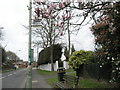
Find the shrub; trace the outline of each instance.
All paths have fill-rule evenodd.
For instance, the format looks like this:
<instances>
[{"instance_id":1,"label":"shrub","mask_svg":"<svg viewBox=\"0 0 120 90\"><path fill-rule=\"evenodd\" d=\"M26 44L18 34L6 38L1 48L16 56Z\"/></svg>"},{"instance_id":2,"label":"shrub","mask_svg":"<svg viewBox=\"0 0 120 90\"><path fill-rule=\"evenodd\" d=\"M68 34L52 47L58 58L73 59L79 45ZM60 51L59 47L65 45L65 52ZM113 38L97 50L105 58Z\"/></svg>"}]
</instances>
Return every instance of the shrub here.
<instances>
[{"instance_id":1,"label":"shrub","mask_svg":"<svg viewBox=\"0 0 120 90\"><path fill-rule=\"evenodd\" d=\"M95 54L91 51L87 51L81 50L79 51L77 51L73 52L73 53L70 57L69 62L68 62L71 67L75 69L79 68L79 66L83 64L87 64L92 63L93 58L93 54Z\"/></svg>"}]
</instances>

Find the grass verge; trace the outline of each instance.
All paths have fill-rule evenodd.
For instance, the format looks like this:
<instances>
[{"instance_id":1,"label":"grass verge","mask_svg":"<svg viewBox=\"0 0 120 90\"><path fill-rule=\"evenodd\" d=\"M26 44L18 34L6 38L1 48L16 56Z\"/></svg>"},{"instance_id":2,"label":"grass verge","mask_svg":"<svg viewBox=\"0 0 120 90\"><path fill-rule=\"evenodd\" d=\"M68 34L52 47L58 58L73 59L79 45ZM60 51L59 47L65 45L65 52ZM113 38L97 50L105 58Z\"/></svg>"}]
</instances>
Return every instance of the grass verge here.
<instances>
[{"instance_id":1,"label":"grass verge","mask_svg":"<svg viewBox=\"0 0 120 90\"><path fill-rule=\"evenodd\" d=\"M78 88L112 88L112 86L106 82L104 81L98 81L93 79L85 78L80 78L79 81ZM54 88L56 88L55 84L58 80L58 77L57 76L53 77L45 80ZM36 70L42 75L48 75L57 74L57 71L52 71L40 70ZM76 76L75 75L77 74L73 73L68 73L68 75ZM67 72L73 72L73 70L72 69L68 69L68 70L65 71Z\"/></svg>"},{"instance_id":2,"label":"grass verge","mask_svg":"<svg viewBox=\"0 0 120 90\"><path fill-rule=\"evenodd\" d=\"M2 73L9 72L9 71L13 71L15 69L5 69L7 70L2 70Z\"/></svg>"},{"instance_id":3,"label":"grass verge","mask_svg":"<svg viewBox=\"0 0 120 90\"><path fill-rule=\"evenodd\" d=\"M8 68L10 69L2 70L2 73L13 71L16 71L14 69ZM23 68L17 68L19 69L15 69L18 70L25 69Z\"/></svg>"},{"instance_id":4,"label":"grass verge","mask_svg":"<svg viewBox=\"0 0 120 90\"><path fill-rule=\"evenodd\" d=\"M107 82L103 81L98 81L94 79L86 78L80 78L79 81L78 87L81 88L112 88L112 86L110 86Z\"/></svg>"},{"instance_id":5,"label":"grass verge","mask_svg":"<svg viewBox=\"0 0 120 90\"><path fill-rule=\"evenodd\" d=\"M42 75L48 75L57 74L57 72L55 71L50 71L42 70L38 69L37 71Z\"/></svg>"},{"instance_id":6,"label":"grass verge","mask_svg":"<svg viewBox=\"0 0 120 90\"><path fill-rule=\"evenodd\" d=\"M67 69L66 72L73 72L75 70L71 69Z\"/></svg>"},{"instance_id":7,"label":"grass verge","mask_svg":"<svg viewBox=\"0 0 120 90\"><path fill-rule=\"evenodd\" d=\"M54 78L45 79L49 85L50 84L53 88L56 88L55 84L58 80L58 77L52 77Z\"/></svg>"},{"instance_id":8,"label":"grass verge","mask_svg":"<svg viewBox=\"0 0 120 90\"><path fill-rule=\"evenodd\" d=\"M106 82L104 81L98 81L93 79L85 78L80 78L79 81L78 88L112 88L112 86ZM56 88L55 84L58 80L58 78L57 77L53 77L53 78L46 79L47 82L54 88ZM70 75L75 76L75 73L71 73L67 74Z\"/></svg>"}]
</instances>

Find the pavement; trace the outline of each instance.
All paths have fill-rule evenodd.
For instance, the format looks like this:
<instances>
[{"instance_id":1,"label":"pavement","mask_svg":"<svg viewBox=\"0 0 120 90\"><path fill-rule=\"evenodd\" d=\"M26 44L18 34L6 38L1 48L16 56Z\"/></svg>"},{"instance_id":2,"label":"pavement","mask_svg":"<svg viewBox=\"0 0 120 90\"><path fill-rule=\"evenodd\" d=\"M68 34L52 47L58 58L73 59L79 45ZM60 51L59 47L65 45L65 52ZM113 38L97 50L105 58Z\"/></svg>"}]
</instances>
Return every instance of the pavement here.
<instances>
[{"instance_id":1,"label":"pavement","mask_svg":"<svg viewBox=\"0 0 120 90\"><path fill-rule=\"evenodd\" d=\"M57 76L57 74L48 75L44 75L44 76L39 74L37 71L37 69L33 68L32 71L32 88L51 88L51 90L57 90L53 88L44 80L50 78ZM67 74L70 73L75 73L73 72L67 72Z\"/></svg>"},{"instance_id":2,"label":"pavement","mask_svg":"<svg viewBox=\"0 0 120 90\"><path fill-rule=\"evenodd\" d=\"M46 77L46 78L38 73L36 69L33 69L32 72L32 88L53 88L44 80L47 78L49 77Z\"/></svg>"}]
</instances>

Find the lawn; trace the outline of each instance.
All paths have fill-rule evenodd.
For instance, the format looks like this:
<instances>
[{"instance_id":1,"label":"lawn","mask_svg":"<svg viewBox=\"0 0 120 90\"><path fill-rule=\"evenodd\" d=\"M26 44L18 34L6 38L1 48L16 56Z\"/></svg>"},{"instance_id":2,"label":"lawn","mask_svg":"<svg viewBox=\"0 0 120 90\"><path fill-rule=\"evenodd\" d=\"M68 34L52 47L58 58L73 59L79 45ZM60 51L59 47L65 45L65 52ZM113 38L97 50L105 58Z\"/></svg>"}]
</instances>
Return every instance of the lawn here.
<instances>
[{"instance_id":1,"label":"lawn","mask_svg":"<svg viewBox=\"0 0 120 90\"><path fill-rule=\"evenodd\" d=\"M58 77L52 77L54 78L46 79L47 83L48 83L54 88L56 88L55 84L58 80Z\"/></svg>"},{"instance_id":2,"label":"lawn","mask_svg":"<svg viewBox=\"0 0 120 90\"><path fill-rule=\"evenodd\" d=\"M66 72L73 72L75 70L71 69L67 69Z\"/></svg>"},{"instance_id":3,"label":"lawn","mask_svg":"<svg viewBox=\"0 0 120 90\"><path fill-rule=\"evenodd\" d=\"M93 79L85 78L81 78L79 79L78 88L112 88L112 86L107 83L108 82L102 81L97 81ZM52 77L54 78L46 79L46 80L52 87L56 88L55 84L58 80L58 78L56 77ZM75 76L75 73L70 73L69 75Z\"/></svg>"},{"instance_id":4,"label":"lawn","mask_svg":"<svg viewBox=\"0 0 120 90\"><path fill-rule=\"evenodd\" d=\"M79 81L78 88L111 88L112 86L106 82L104 81L98 81L93 79L87 78L80 78ZM56 87L55 84L58 80L58 77L57 76L53 77L45 80L53 87ZM42 70L38 70L38 72L42 75L48 75L57 74L57 71L50 71ZM68 73L68 75L76 76L75 75L77 74L73 73ZM67 72L73 72L73 70L72 69L68 69L68 70L65 71Z\"/></svg>"},{"instance_id":5,"label":"lawn","mask_svg":"<svg viewBox=\"0 0 120 90\"><path fill-rule=\"evenodd\" d=\"M50 71L42 70L38 69L37 71L42 75L46 75L57 74L57 71Z\"/></svg>"},{"instance_id":6,"label":"lawn","mask_svg":"<svg viewBox=\"0 0 120 90\"><path fill-rule=\"evenodd\" d=\"M13 71L15 70L11 68L7 68L9 69L2 70L2 73ZM25 68L17 68L19 69L15 69L18 70L23 69Z\"/></svg>"},{"instance_id":7,"label":"lawn","mask_svg":"<svg viewBox=\"0 0 120 90\"><path fill-rule=\"evenodd\" d=\"M79 83L78 87L81 88L111 88L111 87L107 82L103 81L98 81L93 79L87 78L81 78L79 79Z\"/></svg>"},{"instance_id":8,"label":"lawn","mask_svg":"<svg viewBox=\"0 0 120 90\"><path fill-rule=\"evenodd\" d=\"M13 71L15 69L8 68L10 69L2 70L2 73L9 72L9 71Z\"/></svg>"},{"instance_id":9,"label":"lawn","mask_svg":"<svg viewBox=\"0 0 120 90\"><path fill-rule=\"evenodd\" d=\"M42 70L38 69L37 71L42 75L46 75L57 74L57 71L52 71ZM68 69L64 72L73 72L73 69Z\"/></svg>"}]
</instances>

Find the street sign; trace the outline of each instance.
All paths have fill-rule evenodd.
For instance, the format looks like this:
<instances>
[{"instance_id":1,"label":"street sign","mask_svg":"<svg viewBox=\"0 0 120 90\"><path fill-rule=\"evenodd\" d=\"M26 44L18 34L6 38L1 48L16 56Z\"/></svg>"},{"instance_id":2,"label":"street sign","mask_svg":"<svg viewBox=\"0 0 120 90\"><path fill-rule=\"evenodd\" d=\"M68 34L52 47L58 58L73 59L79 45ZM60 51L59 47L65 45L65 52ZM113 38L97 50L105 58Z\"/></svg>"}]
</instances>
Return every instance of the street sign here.
<instances>
[{"instance_id":1,"label":"street sign","mask_svg":"<svg viewBox=\"0 0 120 90\"><path fill-rule=\"evenodd\" d=\"M30 49L30 63L32 63L33 59L33 49Z\"/></svg>"}]
</instances>

